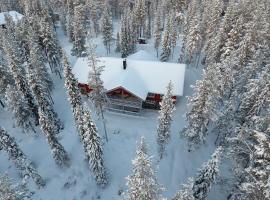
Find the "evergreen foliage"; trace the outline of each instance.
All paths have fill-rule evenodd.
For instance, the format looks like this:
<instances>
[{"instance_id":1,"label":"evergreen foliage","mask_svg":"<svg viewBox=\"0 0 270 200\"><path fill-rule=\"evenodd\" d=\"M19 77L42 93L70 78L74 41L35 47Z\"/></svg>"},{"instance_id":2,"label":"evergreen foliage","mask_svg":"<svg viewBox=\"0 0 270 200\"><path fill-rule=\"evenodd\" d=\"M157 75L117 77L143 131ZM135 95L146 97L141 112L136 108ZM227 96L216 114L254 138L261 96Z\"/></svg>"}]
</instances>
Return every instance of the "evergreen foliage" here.
<instances>
[{"instance_id":1,"label":"evergreen foliage","mask_svg":"<svg viewBox=\"0 0 270 200\"><path fill-rule=\"evenodd\" d=\"M106 48L107 52L107 54L109 54L111 49L111 44L113 37L113 28L112 19L110 11L108 7L108 2L105 2L104 9L103 8L103 13L101 21L102 25L103 43Z\"/></svg>"},{"instance_id":2,"label":"evergreen foliage","mask_svg":"<svg viewBox=\"0 0 270 200\"><path fill-rule=\"evenodd\" d=\"M32 195L28 189L27 189L25 184L16 184L7 176L9 175L3 174L5 175L0 175L0 200L14 200L31 199L31 198Z\"/></svg>"},{"instance_id":3,"label":"evergreen foliage","mask_svg":"<svg viewBox=\"0 0 270 200\"><path fill-rule=\"evenodd\" d=\"M86 17L86 12L85 7L81 2L80 4L75 6L74 11L74 18L73 23L74 39L73 45L72 54L77 56L80 57L85 55L86 47L85 48L86 39L86 35L87 35L85 26L86 22L85 23Z\"/></svg>"},{"instance_id":4,"label":"evergreen foliage","mask_svg":"<svg viewBox=\"0 0 270 200\"><path fill-rule=\"evenodd\" d=\"M172 83L170 82L167 87L167 91L165 95L164 95L160 104L161 109L160 107L159 115L157 133L157 138L158 150L160 159L162 159L164 155L166 146L168 144L170 137L170 129L172 118L172 114L175 109L174 103L172 97L173 97L172 93L173 87Z\"/></svg>"},{"instance_id":5,"label":"evergreen foliage","mask_svg":"<svg viewBox=\"0 0 270 200\"><path fill-rule=\"evenodd\" d=\"M101 139L98 134L97 129L91 118L90 113L90 112L85 109L83 109L81 113L82 114L81 119L79 126L79 130L81 135L81 139L89 166L93 174L98 185L102 186L100 187L105 187L108 183L108 179L106 170L104 165L103 152L102 146Z\"/></svg>"},{"instance_id":6,"label":"evergreen foliage","mask_svg":"<svg viewBox=\"0 0 270 200\"><path fill-rule=\"evenodd\" d=\"M8 134L1 126L0 129L0 150L5 150L8 155L10 160L12 160L17 168L20 170L24 179L28 179L30 176L39 188L45 186L45 182L42 178L38 173L32 162L29 160L19 147L15 141L15 139Z\"/></svg>"},{"instance_id":7,"label":"evergreen foliage","mask_svg":"<svg viewBox=\"0 0 270 200\"><path fill-rule=\"evenodd\" d=\"M128 182L127 183L128 189L125 195L124 199L129 200L157 200L162 199L161 195L162 189L160 185L159 185L155 176L155 173L152 167L151 160L151 159L147 154L147 148L143 137L142 137L140 142L137 147L135 160L132 161L133 166L133 170L132 175L131 175L127 178Z\"/></svg>"}]
</instances>

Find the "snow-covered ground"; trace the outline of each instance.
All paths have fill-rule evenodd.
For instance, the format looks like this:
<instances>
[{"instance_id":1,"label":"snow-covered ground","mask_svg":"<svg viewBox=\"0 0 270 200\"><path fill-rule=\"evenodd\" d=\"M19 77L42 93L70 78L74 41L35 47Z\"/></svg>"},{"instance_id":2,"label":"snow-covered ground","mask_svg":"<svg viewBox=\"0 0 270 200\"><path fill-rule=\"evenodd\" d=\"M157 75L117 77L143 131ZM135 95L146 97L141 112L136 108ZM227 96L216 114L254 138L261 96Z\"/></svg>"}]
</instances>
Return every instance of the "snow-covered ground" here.
<instances>
[{"instance_id":1,"label":"snow-covered ground","mask_svg":"<svg viewBox=\"0 0 270 200\"><path fill-rule=\"evenodd\" d=\"M20 129L14 127L10 114L6 111L0 109L0 125L6 128L9 134L13 135L21 148L25 153L36 165L40 174L46 179L46 186L39 190L31 181L29 185L30 190L35 191L33 199L54 200L84 199L91 200L99 199L104 200L120 200L119 191L127 189L126 184L126 177L131 174L132 166L131 161L134 157L135 153L136 143L142 135L144 136L148 145L150 154L153 155L153 165L156 169L159 182L166 188L164 196L171 199L181 185L187 181L188 177L195 175L196 171L204 161L208 160L215 148L211 139L199 150L191 153L187 151L187 147L185 141L179 135L179 131L185 126L184 115L187 109L187 101L186 96L192 95L192 90L189 85L195 84L195 81L200 78L201 71L197 69L193 69L187 68L186 73L184 92L184 96L179 99L177 104L177 108L174 114L171 132L172 137L167 149L167 156L159 162L157 156L156 133L158 112L151 110L145 110L141 116L132 116L116 114L117 113L106 112L105 116L107 123L109 142L104 144L105 163L110 176L110 183L104 190L97 187L84 159L84 153L77 133L64 86L63 81L54 76L55 89L53 93L53 98L55 102L54 107L65 126L64 130L59 134L59 139L71 157L72 161L71 166L66 169L59 169L55 164L44 136L38 130L38 136L35 137L31 135L22 133ZM8 159L6 154L1 152L0 157L0 172L8 172L9 175L16 180L21 180L18 176L18 172L13 165ZM66 52L70 52L71 45L61 31L57 31L62 45ZM156 60L155 51L151 44L145 45L140 45L137 50L143 50L152 55L152 60ZM97 51L98 55L104 56L106 52L102 44L101 37L93 39L94 43L98 44ZM100 122L95 115L90 103L85 99L86 103L92 111L92 114L99 129L100 134L103 136L103 130ZM226 199L220 195L219 189L215 188L210 193L209 199ZM133 57L137 59L151 59L151 56L139 58L146 55L140 53ZM70 56L70 61L73 66L77 57ZM172 60L176 61L178 56L176 54ZM120 56L113 52L111 56Z\"/></svg>"}]
</instances>

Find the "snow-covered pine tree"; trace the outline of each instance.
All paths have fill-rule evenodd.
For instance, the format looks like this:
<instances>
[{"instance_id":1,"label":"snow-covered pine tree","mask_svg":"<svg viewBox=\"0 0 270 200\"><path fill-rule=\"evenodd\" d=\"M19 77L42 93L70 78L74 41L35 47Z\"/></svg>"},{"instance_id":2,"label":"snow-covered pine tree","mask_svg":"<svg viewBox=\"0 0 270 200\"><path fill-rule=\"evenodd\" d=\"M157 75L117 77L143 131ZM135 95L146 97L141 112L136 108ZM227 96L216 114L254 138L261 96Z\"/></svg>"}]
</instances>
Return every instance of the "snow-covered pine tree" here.
<instances>
[{"instance_id":1,"label":"snow-covered pine tree","mask_svg":"<svg viewBox=\"0 0 270 200\"><path fill-rule=\"evenodd\" d=\"M72 42L75 40L74 33L74 27L75 29L74 24L74 1L72 0L67 0L67 13L63 13L63 15L65 15L66 20L65 20L66 22L66 26L65 24L67 34L69 38L69 41Z\"/></svg>"},{"instance_id":2,"label":"snow-covered pine tree","mask_svg":"<svg viewBox=\"0 0 270 200\"><path fill-rule=\"evenodd\" d=\"M101 66L98 59L94 49L91 43L89 43L89 46L87 52L87 57L88 65L90 69L88 76L88 83L90 87L92 90L90 94L90 98L94 105L96 109L96 113L100 116L103 123L106 140L107 141L108 141L107 132L105 122L104 114L105 108L108 102L107 103L107 98L103 84L103 82L101 79L101 74L105 66Z\"/></svg>"},{"instance_id":3,"label":"snow-covered pine tree","mask_svg":"<svg viewBox=\"0 0 270 200\"><path fill-rule=\"evenodd\" d=\"M15 141L16 140L12 137L0 126L0 150L5 150L8 155L10 160L12 160L17 168L20 170L24 178L27 179L31 177L38 187L42 187L45 186L45 182L42 178L38 173L36 169L33 165L32 163L26 156L19 147Z\"/></svg>"},{"instance_id":4,"label":"snow-covered pine tree","mask_svg":"<svg viewBox=\"0 0 270 200\"><path fill-rule=\"evenodd\" d=\"M44 85L44 89L48 90L47 91L48 96L52 101L50 93L53 89L54 86L53 83L51 76L48 72L47 66L45 64L43 59L41 55L40 55L42 51L41 48L38 43L38 40L33 30L31 30L29 36L29 46L30 50L29 61L29 65L32 65L32 68L35 68L36 75L36 79L37 79Z\"/></svg>"},{"instance_id":5,"label":"snow-covered pine tree","mask_svg":"<svg viewBox=\"0 0 270 200\"><path fill-rule=\"evenodd\" d=\"M86 42L86 35L87 37L86 29L85 24L86 26L86 17L85 4L84 6L81 2L80 4L76 5L74 9L74 19L73 23L74 31L74 40L73 45L72 54L77 56L80 57L84 55L86 50L85 44Z\"/></svg>"},{"instance_id":6,"label":"snow-covered pine tree","mask_svg":"<svg viewBox=\"0 0 270 200\"><path fill-rule=\"evenodd\" d=\"M61 78L61 67L60 58L61 60L59 45L57 41L56 36L53 30L51 25L46 19L42 19L40 22L41 25L39 26L41 27L40 32L41 34L38 36L40 37L42 41L42 45L50 67L51 71L56 74Z\"/></svg>"},{"instance_id":7,"label":"snow-covered pine tree","mask_svg":"<svg viewBox=\"0 0 270 200\"><path fill-rule=\"evenodd\" d=\"M118 52L116 53L120 52L121 48L120 43L120 36L119 32L117 32L116 43L116 47L115 52Z\"/></svg>"},{"instance_id":8,"label":"snow-covered pine tree","mask_svg":"<svg viewBox=\"0 0 270 200\"><path fill-rule=\"evenodd\" d=\"M222 147L218 147L212 155L210 160L207 162L203 164L202 168L198 171L197 176L193 179L194 178L189 178L187 184L183 184L182 188L176 195L172 200L206 200L207 198L208 193L210 190L213 183L218 175L219 171L219 167L221 156L223 149Z\"/></svg>"},{"instance_id":9,"label":"snow-covered pine tree","mask_svg":"<svg viewBox=\"0 0 270 200\"><path fill-rule=\"evenodd\" d=\"M25 67L19 52L18 52L20 49L16 43L16 40L10 35L8 36L7 36L5 41L4 44L4 49L6 56L8 65L10 70L9 70L14 80L15 85L17 90L21 91L23 95L23 98L27 101L28 105L28 106L31 110L31 114L34 119L35 119L35 123L38 124L38 108L35 101L30 89L29 85L25 77L26 76Z\"/></svg>"},{"instance_id":10,"label":"snow-covered pine tree","mask_svg":"<svg viewBox=\"0 0 270 200\"><path fill-rule=\"evenodd\" d=\"M255 116L247 122L244 126L240 126L236 128L235 132L236 136L231 138L230 137L229 155L233 161L233 171L236 178L236 189L232 191L230 199L234 200L239 199L245 199L249 200L256 199L266 199L270 198L269 187L269 180L270 176L269 163L270 150L269 143L270 141L268 136L270 132L270 119L269 115L265 114L259 116ZM269 114L269 109L267 111Z\"/></svg>"},{"instance_id":11,"label":"snow-covered pine tree","mask_svg":"<svg viewBox=\"0 0 270 200\"><path fill-rule=\"evenodd\" d=\"M270 64L268 64L265 68L258 76L256 79L251 79L247 85L246 86L246 92L242 94L242 99L241 103L239 107L239 111L238 112L240 116L240 122L242 123L246 120L251 118L257 114L268 108L264 105L270 100L266 99L269 98L270 92Z\"/></svg>"},{"instance_id":12,"label":"snow-covered pine tree","mask_svg":"<svg viewBox=\"0 0 270 200\"><path fill-rule=\"evenodd\" d=\"M47 111L49 110L42 110L45 109L40 107L39 110L39 121L41 129L46 138L48 144L49 144L53 158L54 158L56 164L60 167L68 167L70 163L70 160L68 155L64 148L59 142L56 136L59 131L59 129L55 124L55 120L52 116L50 112Z\"/></svg>"},{"instance_id":13,"label":"snow-covered pine tree","mask_svg":"<svg viewBox=\"0 0 270 200\"><path fill-rule=\"evenodd\" d=\"M16 90L16 87L9 85L7 87L5 98L6 96L6 101L8 106L8 110L12 112L14 120L15 120L17 126L22 128L23 130L28 131L31 129L35 134L36 132L32 124L31 111L29 107L28 108L28 104L23 97L23 95L20 90Z\"/></svg>"},{"instance_id":14,"label":"snow-covered pine tree","mask_svg":"<svg viewBox=\"0 0 270 200\"><path fill-rule=\"evenodd\" d=\"M99 15L97 1L89 0L87 0L86 3L86 4L90 11L90 15L89 18L90 18L93 25L92 27L94 30L96 36L98 36L99 32L100 32L99 21Z\"/></svg>"},{"instance_id":15,"label":"snow-covered pine tree","mask_svg":"<svg viewBox=\"0 0 270 200\"><path fill-rule=\"evenodd\" d=\"M69 160L68 156L63 147L58 141L56 137L63 125L62 124L60 120L57 116L57 114L54 110L52 105L49 99L47 88L45 88L44 82L41 82L40 75L40 74L37 67L36 69L31 63L28 67L28 78L29 84L36 100L38 102L39 110L39 122L41 126L41 129L45 136L49 145L50 145L55 162L61 167L70 165L69 164ZM30 51L32 52L32 48ZM30 55L32 54L31 52Z\"/></svg>"},{"instance_id":16,"label":"snow-covered pine tree","mask_svg":"<svg viewBox=\"0 0 270 200\"><path fill-rule=\"evenodd\" d=\"M128 37L129 45L128 47L129 51L128 49L129 54L131 54L135 52L136 52L136 46L138 39L137 33L136 30L136 24L137 26L136 17L135 19L134 14L130 14L132 15L128 15ZM133 12L129 9L127 12L129 13L134 13L134 10Z\"/></svg>"},{"instance_id":17,"label":"snow-covered pine tree","mask_svg":"<svg viewBox=\"0 0 270 200\"><path fill-rule=\"evenodd\" d=\"M25 184L16 184L9 178L7 174L6 174L1 175L0 173L0 200L20 200L25 199L23 200L30 199L31 199L32 194L31 193L28 189Z\"/></svg>"},{"instance_id":18,"label":"snow-covered pine tree","mask_svg":"<svg viewBox=\"0 0 270 200\"><path fill-rule=\"evenodd\" d=\"M14 85L14 81L12 76L10 72L8 71L7 67L5 67L0 64L0 78L1 76L0 83L0 105L3 107L5 107L4 102L5 100L4 95L6 92L8 84L9 85ZM1 55L1 51L0 53Z\"/></svg>"},{"instance_id":19,"label":"snow-covered pine tree","mask_svg":"<svg viewBox=\"0 0 270 200\"><path fill-rule=\"evenodd\" d=\"M73 114L75 119L76 124L81 116L77 116L78 112L76 115L76 109L80 109L82 107L82 103L80 93L78 86L78 82L73 73L72 74L72 69L69 64L67 58L65 54L63 52L63 60L64 72L65 82L65 86L67 90L68 96L69 101L71 105Z\"/></svg>"},{"instance_id":20,"label":"snow-covered pine tree","mask_svg":"<svg viewBox=\"0 0 270 200\"><path fill-rule=\"evenodd\" d=\"M84 149L87 161L92 172L98 185L102 186L100 187L105 187L108 183L108 179L106 169L104 165L103 152L101 140L100 136L98 134L97 129L94 123L91 118L90 112L84 108L81 112L82 115L79 124L79 131L81 136L81 140L83 144Z\"/></svg>"},{"instance_id":21,"label":"snow-covered pine tree","mask_svg":"<svg viewBox=\"0 0 270 200\"><path fill-rule=\"evenodd\" d=\"M224 9L224 2L221 0L214 0L212 1L207 1L203 2L205 3L202 15L202 38L206 41L201 41L207 46L209 45L207 44L209 41L214 35L218 29L219 27L222 14L222 13Z\"/></svg>"},{"instance_id":22,"label":"snow-covered pine tree","mask_svg":"<svg viewBox=\"0 0 270 200\"><path fill-rule=\"evenodd\" d=\"M123 58L127 57L130 53L130 48L129 43L130 45L129 36L129 27L128 14L126 12L122 15L121 20L121 24L120 41L120 48L121 46L120 50L122 58Z\"/></svg>"},{"instance_id":23,"label":"snow-covered pine tree","mask_svg":"<svg viewBox=\"0 0 270 200\"><path fill-rule=\"evenodd\" d=\"M159 54L159 49L161 41L161 27L162 29L161 24L161 8L159 7L155 14L154 27L154 47L155 47L157 54L157 58Z\"/></svg>"},{"instance_id":24,"label":"snow-covered pine tree","mask_svg":"<svg viewBox=\"0 0 270 200\"><path fill-rule=\"evenodd\" d=\"M205 141L205 139L207 132L207 126L210 121L215 121L217 117L217 112L215 107L220 96L220 90L222 90L219 79L221 79L221 75L217 69L216 70L216 65L210 65L207 69L203 74L203 79L196 82L196 86L194 87L195 91L194 95L188 98L188 104L190 108L186 115L186 119L188 123L182 132L183 136L187 138L189 145L189 150L192 150L196 148Z\"/></svg>"},{"instance_id":25,"label":"snow-covered pine tree","mask_svg":"<svg viewBox=\"0 0 270 200\"><path fill-rule=\"evenodd\" d=\"M134 11L133 9L134 15L134 17L137 24L138 37L144 37L145 28L146 24L146 5L145 0L135 0L134 7Z\"/></svg>"},{"instance_id":26,"label":"snow-covered pine tree","mask_svg":"<svg viewBox=\"0 0 270 200\"><path fill-rule=\"evenodd\" d=\"M216 150L209 161L203 164L203 166L199 171L196 177L195 177L192 190L193 190L193 195L196 200L203 200L207 199L207 196L209 191L219 172L219 165L221 157L222 151L222 147L220 147L216 149Z\"/></svg>"},{"instance_id":27,"label":"snow-covered pine tree","mask_svg":"<svg viewBox=\"0 0 270 200\"><path fill-rule=\"evenodd\" d=\"M142 137L137 147L135 159L132 162L133 166L133 170L132 175L128 176L127 180L129 181L127 183L128 189L124 197L125 200L158 200L162 199L161 194L163 189L162 188L157 181L157 179L155 175L155 171L153 170L151 162L151 158L147 155L147 148L143 137Z\"/></svg>"},{"instance_id":28,"label":"snow-covered pine tree","mask_svg":"<svg viewBox=\"0 0 270 200\"><path fill-rule=\"evenodd\" d=\"M166 29L163 35L162 46L162 52L160 56L160 60L163 62L165 62L169 60L171 53L172 49L171 51L171 44L170 31L169 27L170 28L168 23L167 21Z\"/></svg>"},{"instance_id":29,"label":"snow-covered pine tree","mask_svg":"<svg viewBox=\"0 0 270 200\"><path fill-rule=\"evenodd\" d=\"M270 185L269 181L270 177L269 162L270 151L269 144L270 143L269 136L270 131L264 133L260 132L255 132L253 137L257 143L253 147L254 149L253 158L251 162L252 163L245 171L246 176L246 180L242 183L241 182L240 190L240 194L235 198L241 198L246 200L261 199L269 199L270 197ZM269 121L268 119L268 123L269 125Z\"/></svg>"},{"instance_id":30,"label":"snow-covered pine tree","mask_svg":"<svg viewBox=\"0 0 270 200\"><path fill-rule=\"evenodd\" d=\"M173 58L174 50L176 46L178 36L175 20L175 14L173 13L171 14L170 14L169 18L169 22L170 32L169 30L170 36L172 53L171 54Z\"/></svg>"},{"instance_id":31,"label":"snow-covered pine tree","mask_svg":"<svg viewBox=\"0 0 270 200\"><path fill-rule=\"evenodd\" d=\"M103 43L107 51L107 54L111 53L110 52L111 44L113 37L112 38L113 31L113 27L111 13L109 9L109 6L107 0L106 0L104 5L102 17L101 21L102 27L102 31L101 29L103 36Z\"/></svg>"},{"instance_id":32,"label":"snow-covered pine tree","mask_svg":"<svg viewBox=\"0 0 270 200\"><path fill-rule=\"evenodd\" d=\"M75 78L71 68L68 63L66 56L64 54L63 61L64 66L65 86L68 90L69 100L71 105L77 128L79 133L80 139L83 145L87 161L88 161L90 168L94 174L97 183L103 187L107 185L108 182L107 177L106 170L104 166L103 155L101 140L98 134L97 129L95 125L90 116L90 112L83 108L81 100L80 93L78 87L78 82Z\"/></svg>"},{"instance_id":33,"label":"snow-covered pine tree","mask_svg":"<svg viewBox=\"0 0 270 200\"><path fill-rule=\"evenodd\" d=\"M201 50L201 41L200 22L200 14L198 10L193 17L191 23L191 24L188 30L186 37L185 49L186 57L188 63L192 63L193 61L194 56L196 62L197 57ZM195 64L197 68L197 63L195 63Z\"/></svg>"},{"instance_id":34,"label":"snow-covered pine tree","mask_svg":"<svg viewBox=\"0 0 270 200\"><path fill-rule=\"evenodd\" d=\"M193 195L193 186L194 180L191 178L189 179L187 184L183 184L181 190L178 192L177 192L175 196L172 200L195 200L194 196Z\"/></svg>"},{"instance_id":35,"label":"snow-covered pine tree","mask_svg":"<svg viewBox=\"0 0 270 200\"><path fill-rule=\"evenodd\" d=\"M162 159L164 155L166 147L167 143L168 144L170 137L170 129L172 118L172 114L175 109L174 103L172 98L173 96L172 94L173 86L171 82L168 83L166 94L165 93L160 104L160 108L158 121L157 136L158 151L160 159Z\"/></svg>"},{"instance_id":36,"label":"snow-covered pine tree","mask_svg":"<svg viewBox=\"0 0 270 200\"><path fill-rule=\"evenodd\" d=\"M58 7L59 17L60 22L65 35L67 35L67 24L68 26L67 20L69 12L68 13L68 8L67 4L66 6L67 2L59 2L58 0L59 5L54 7ZM56 2L55 2L56 4L58 3Z\"/></svg>"}]
</instances>

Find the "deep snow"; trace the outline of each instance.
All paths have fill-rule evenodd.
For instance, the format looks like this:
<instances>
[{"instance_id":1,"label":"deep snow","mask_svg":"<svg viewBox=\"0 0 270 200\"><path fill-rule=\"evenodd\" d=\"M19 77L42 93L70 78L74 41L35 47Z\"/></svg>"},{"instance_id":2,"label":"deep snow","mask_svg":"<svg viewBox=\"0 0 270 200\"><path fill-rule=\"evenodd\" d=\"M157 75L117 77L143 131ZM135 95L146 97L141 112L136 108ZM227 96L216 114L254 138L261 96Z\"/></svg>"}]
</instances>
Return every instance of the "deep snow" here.
<instances>
[{"instance_id":1,"label":"deep snow","mask_svg":"<svg viewBox=\"0 0 270 200\"><path fill-rule=\"evenodd\" d=\"M165 94L167 85L171 82L173 86L172 93L175 96L183 96L183 91L186 65L177 63L160 62L146 61L137 60L128 58L126 60L127 66L125 70L123 68L123 58L105 57L99 57L99 66L104 66L103 70L101 73L101 79L103 82L104 88L109 91L119 87L123 87L134 94L141 99L145 100L149 92L159 94ZM78 58L73 68L73 73L80 83L87 84L88 80L88 75L91 70L88 64L87 58ZM140 55L144 58L145 58L145 55Z\"/></svg>"},{"instance_id":2,"label":"deep snow","mask_svg":"<svg viewBox=\"0 0 270 200\"><path fill-rule=\"evenodd\" d=\"M122 198L119 195L119 190L126 190L126 177L131 173L132 167L131 161L134 157L135 153L136 143L142 135L144 136L148 145L150 154L153 155L153 165L157 171L158 180L166 189L163 195L170 200L182 184L186 182L189 177L195 175L196 171L204 161L208 160L215 148L211 137L208 141L200 150L191 153L187 152L187 147L185 141L179 135L179 131L185 126L184 115L187 109L187 101L186 96L192 95L192 90L189 86L195 84L196 80L200 79L201 70L191 68L187 68L186 72L184 92L184 97L181 97L177 103L177 108L174 114L171 132L172 137L167 149L167 156L161 161L157 160L156 132L158 112L151 110L145 110L141 116L134 116L124 115L108 112L105 113L109 142L104 142L104 153L106 166L110 175L110 183L106 189L98 189L84 159L84 155L76 129L64 86L63 80L59 80L56 76L54 77L55 89L53 93L53 98L55 102L54 107L65 126L64 130L60 133L59 138L60 142L71 156L72 162L70 167L66 169L59 169L55 164L44 136L38 130L38 136L35 137L29 134L24 134L21 129L14 127L11 115L0 107L0 125L6 128L9 134L13 135L21 148L25 153L36 165L40 174L45 178L47 185L42 189L38 189L30 180L29 189L35 192L33 199L54 200L85 199L98 199L99 195L101 200L117 200ZM10 176L16 180L21 180L17 171L9 160L4 152L0 153L0 173L7 172ZM67 40L62 31L58 29L58 34L62 45L66 52L70 52L71 45ZM100 135L104 136L101 122L97 118L91 105L86 98L84 98L92 113L94 120L98 126ZM209 196L209 200L223 199L218 187L214 187ZM99 44L97 50L98 55L105 56L105 50L100 37L93 39L94 43ZM151 43L147 45L139 45L138 49L143 49L149 52L154 52ZM76 58L72 56L69 56L71 64L74 65ZM171 62L176 62L177 56L176 54ZM113 52L110 56L120 56ZM179 45L175 51L179 50Z\"/></svg>"}]
</instances>

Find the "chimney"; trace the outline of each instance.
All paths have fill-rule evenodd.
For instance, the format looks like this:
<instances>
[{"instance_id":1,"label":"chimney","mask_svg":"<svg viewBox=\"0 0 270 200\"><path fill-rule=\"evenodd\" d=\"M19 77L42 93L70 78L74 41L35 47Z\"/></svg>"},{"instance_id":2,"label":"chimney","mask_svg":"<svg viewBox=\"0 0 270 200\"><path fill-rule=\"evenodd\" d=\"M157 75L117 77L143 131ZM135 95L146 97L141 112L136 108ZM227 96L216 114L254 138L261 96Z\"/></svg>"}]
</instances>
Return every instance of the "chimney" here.
<instances>
[{"instance_id":1,"label":"chimney","mask_svg":"<svg viewBox=\"0 0 270 200\"><path fill-rule=\"evenodd\" d=\"M127 66L127 62L125 58L123 61L123 70L126 70Z\"/></svg>"}]
</instances>

